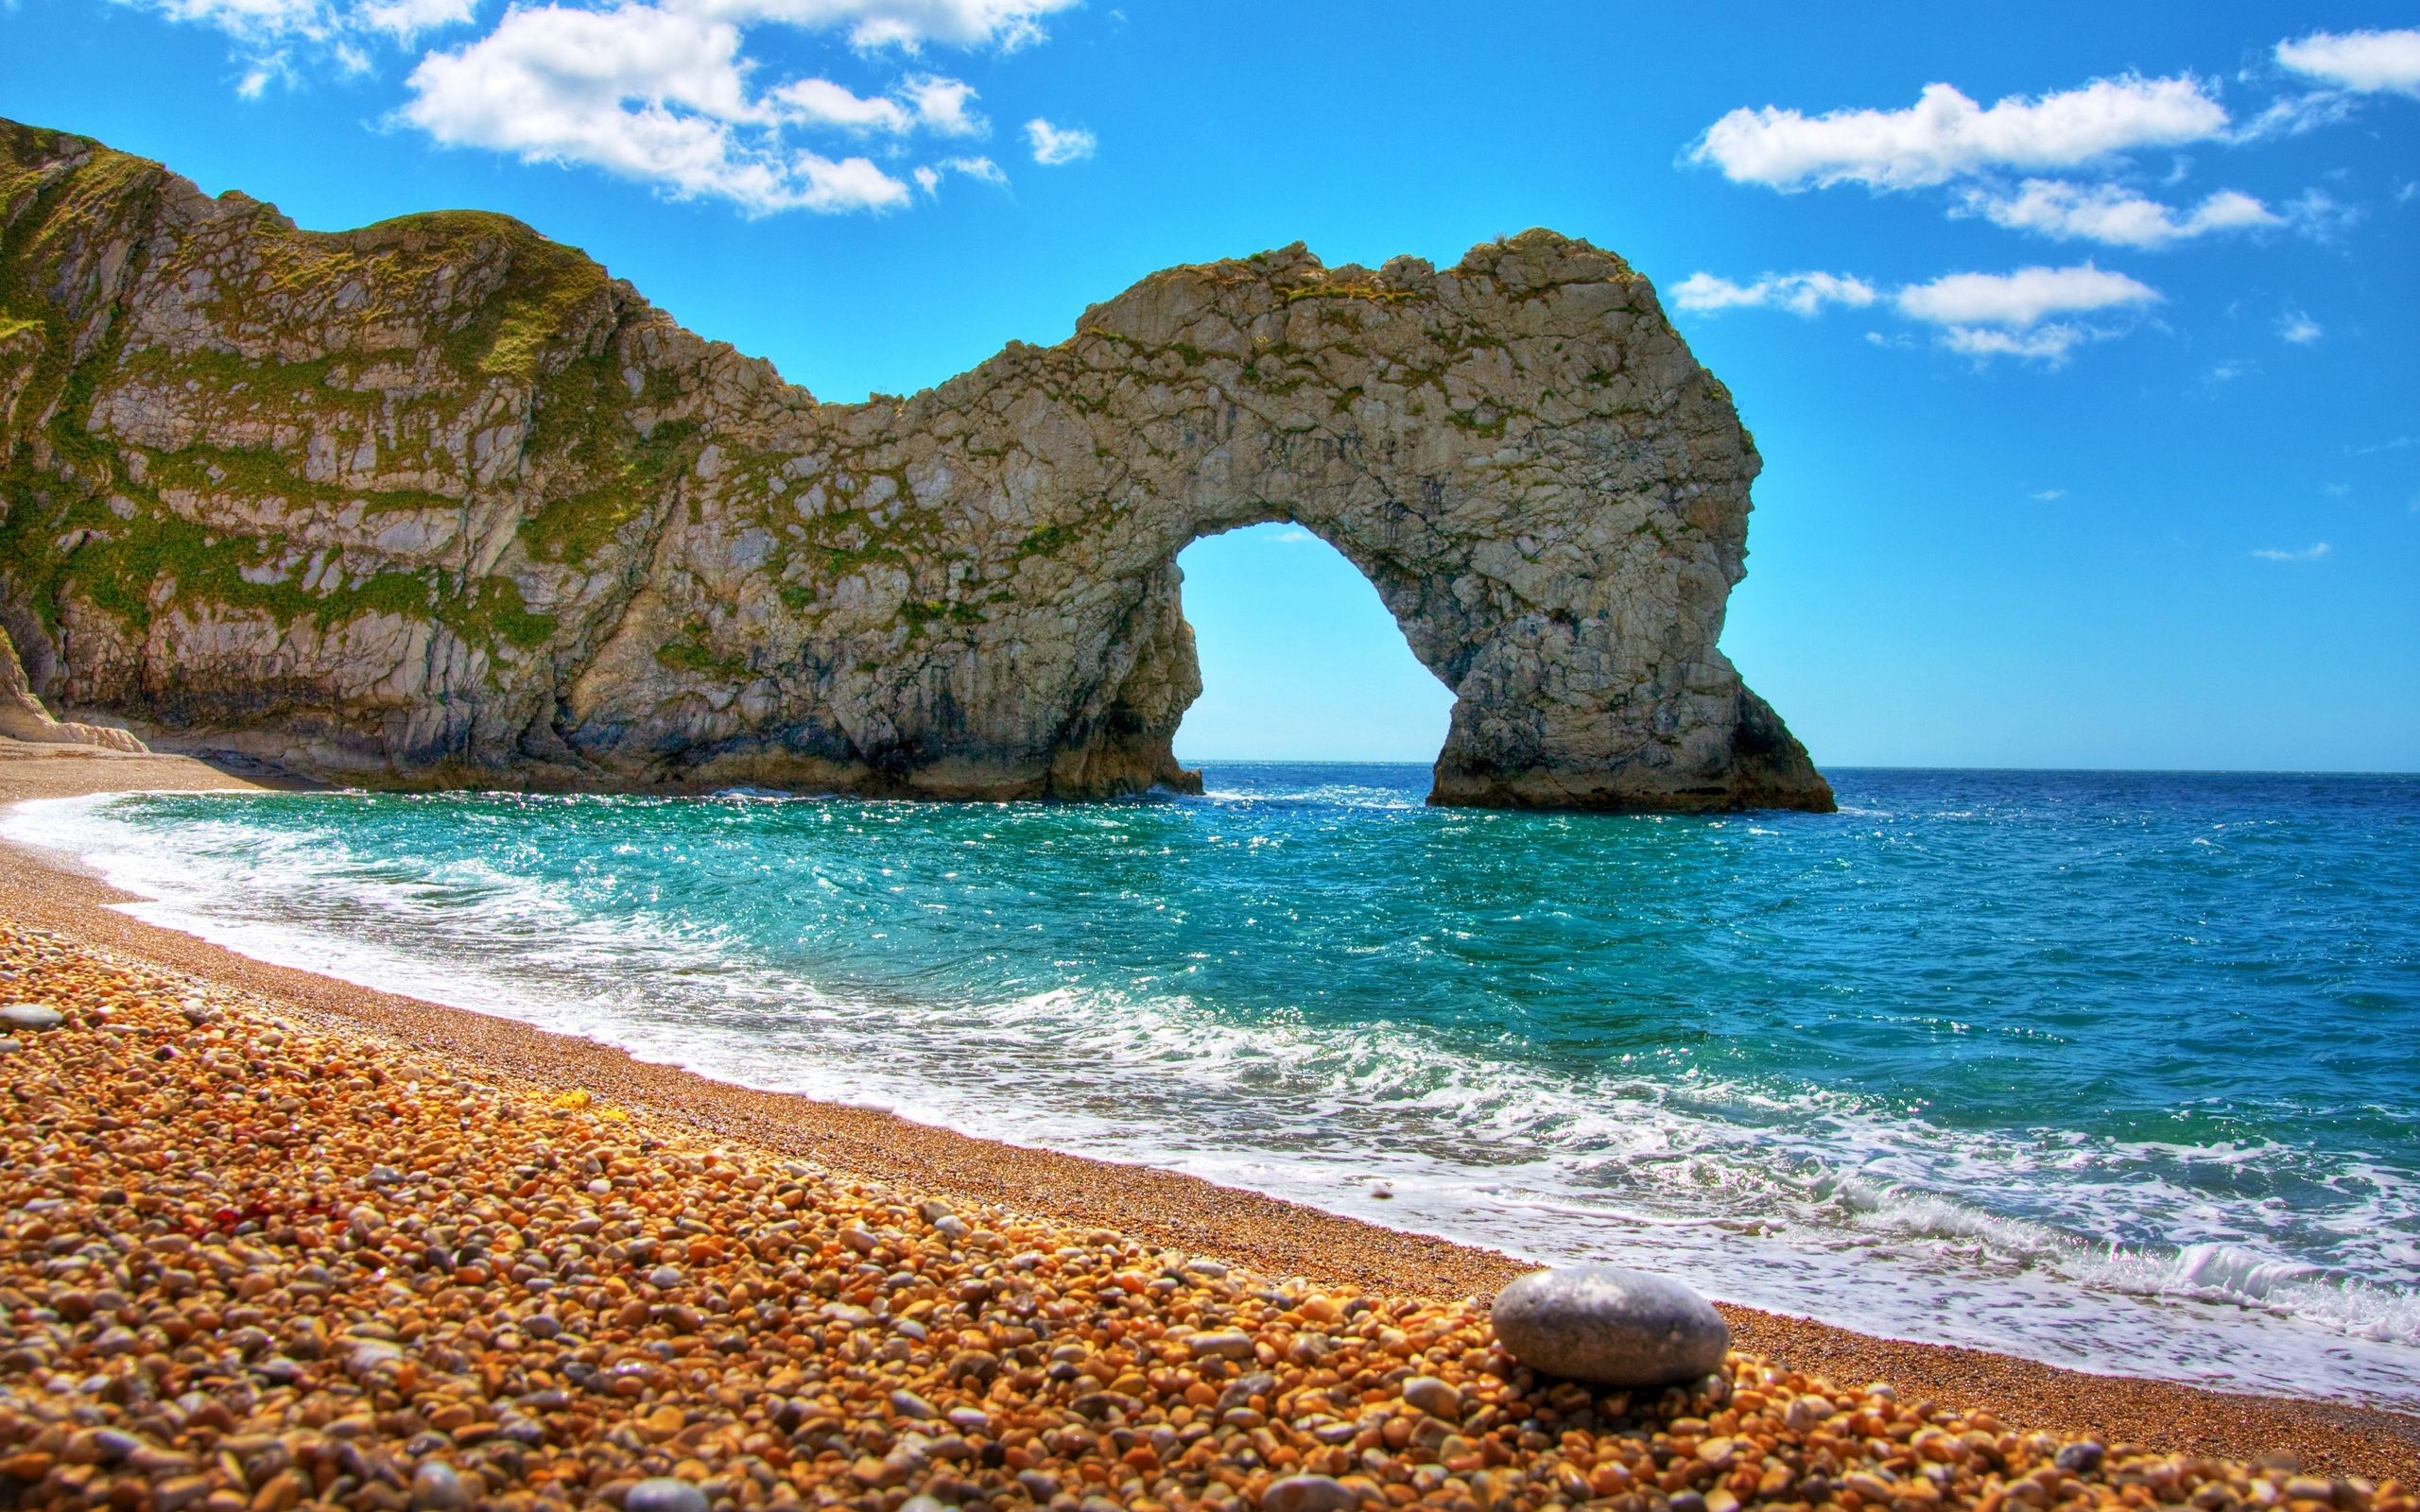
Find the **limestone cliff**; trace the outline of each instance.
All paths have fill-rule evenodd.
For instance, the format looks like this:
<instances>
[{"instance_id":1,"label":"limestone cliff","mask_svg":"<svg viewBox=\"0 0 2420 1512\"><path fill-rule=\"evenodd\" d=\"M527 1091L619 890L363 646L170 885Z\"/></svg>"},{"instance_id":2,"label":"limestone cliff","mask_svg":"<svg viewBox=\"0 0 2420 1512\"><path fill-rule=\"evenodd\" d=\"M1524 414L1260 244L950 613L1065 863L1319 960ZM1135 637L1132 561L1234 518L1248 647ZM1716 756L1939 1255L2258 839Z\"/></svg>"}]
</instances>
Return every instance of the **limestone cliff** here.
<instances>
[{"instance_id":1,"label":"limestone cliff","mask_svg":"<svg viewBox=\"0 0 2420 1512\"><path fill-rule=\"evenodd\" d=\"M0 630L0 738L34 744L80 745L138 753L147 749L138 738L123 729L56 720L32 694L5 630Z\"/></svg>"},{"instance_id":2,"label":"limestone cliff","mask_svg":"<svg viewBox=\"0 0 2420 1512\"><path fill-rule=\"evenodd\" d=\"M823 405L759 362L689 334L584 256L499 215L443 212L322 235L235 193L212 199L156 164L54 132L0 124L0 613L37 691L63 709L107 713L176 747L233 749L327 779L378 785L690 790L735 784L935 796L1100 796L1187 782L1168 741L1200 685L1174 558L1194 538L1254 522L1294 520L1334 544L1373 580L1419 658L1458 694L1432 795L1438 802L1675 810L1831 804L1805 752L1716 648L1759 461L1722 386L1695 363L1644 281L1616 256L1542 231L1475 249L1456 266L1326 267L1300 248L1160 273L1084 314L1066 342L1022 345L913 398Z\"/></svg>"}]
</instances>

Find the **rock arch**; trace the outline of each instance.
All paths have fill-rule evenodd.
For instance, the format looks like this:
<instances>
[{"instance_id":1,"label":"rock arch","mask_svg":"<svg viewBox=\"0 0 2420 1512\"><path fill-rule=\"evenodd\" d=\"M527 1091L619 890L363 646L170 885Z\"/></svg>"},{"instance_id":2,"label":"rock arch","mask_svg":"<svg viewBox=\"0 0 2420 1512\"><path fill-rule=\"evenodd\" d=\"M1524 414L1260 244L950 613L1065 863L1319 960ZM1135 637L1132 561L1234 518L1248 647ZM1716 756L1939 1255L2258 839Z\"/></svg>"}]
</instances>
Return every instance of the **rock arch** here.
<instances>
[{"instance_id":1,"label":"rock arch","mask_svg":"<svg viewBox=\"0 0 2420 1512\"><path fill-rule=\"evenodd\" d=\"M1319 533L1370 577L1418 655L1457 695L1432 796L1440 803L1668 810L1830 805L1829 788L1717 647L1728 591L1741 575L1755 452L1722 386L1691 358L1645 281L1611 253L1543 231L1479 247L1443 271L1413 259L1330 269L1301 248L1162 272L1083 315L1066 342L1010 348L969 372L910 398L823 405L759 363L691 335L584 258L502 218L451 213L324 236L75 138L0 130L19 168L8 286L48 292L23 311L38 351L0 371L0 408L24 487L0 529L29 550L0 559L0 614L44 694L127 718L165 745L236 747L324 775L391 784L694 789L740 783L946 797L1097 797L1186 782L1168 742L1200 684L1173 560L1199 535L1279 519Z\"/></svg>"}]
</instances>

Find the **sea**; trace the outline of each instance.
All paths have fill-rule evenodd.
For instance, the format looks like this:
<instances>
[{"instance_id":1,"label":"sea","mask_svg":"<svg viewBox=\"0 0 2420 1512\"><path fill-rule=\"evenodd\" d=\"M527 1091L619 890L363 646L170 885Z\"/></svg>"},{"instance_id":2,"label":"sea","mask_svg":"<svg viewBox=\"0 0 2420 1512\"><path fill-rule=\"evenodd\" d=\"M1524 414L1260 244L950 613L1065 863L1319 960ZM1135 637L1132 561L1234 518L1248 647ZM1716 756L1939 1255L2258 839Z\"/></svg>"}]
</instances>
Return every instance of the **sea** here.
<instances>
[{"instance_id":1,"label":"sea","mask_svg":"<svg viewBox=\"0 0 2420 1512\"><path fill-rule=\"evenodd\" d=\"M2420 777L1838 769L1839 814L1660 817L1432 810L1422 766L1211 763L1204 794L1096 804L931 804L735 793L690 799L355 793L127 796L30 803L0 818L7 838L72 851L141 901L128 911L247 954L604 1041L734 1082L890 1110L974 1135L1175 1170L1548 1263L1604 1261L1678 1276L1714 1297L1892 1336L1977 1346L2083 1369L2406 1409L2420 1408Z\"/></svg>"}]
</instances>

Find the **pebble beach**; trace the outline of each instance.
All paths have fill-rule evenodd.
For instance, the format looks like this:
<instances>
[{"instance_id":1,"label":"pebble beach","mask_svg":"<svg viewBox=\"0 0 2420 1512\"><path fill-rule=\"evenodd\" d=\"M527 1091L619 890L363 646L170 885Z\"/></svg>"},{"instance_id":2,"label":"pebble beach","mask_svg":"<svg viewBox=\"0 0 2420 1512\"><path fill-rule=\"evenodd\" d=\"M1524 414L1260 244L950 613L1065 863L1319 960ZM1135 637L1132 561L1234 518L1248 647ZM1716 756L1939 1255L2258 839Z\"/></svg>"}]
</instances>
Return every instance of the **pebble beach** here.
<instances>
[{"instance_id":1,"label":"pebble beach","mask_svg":"<svg viewBox=\"0 0 2420 1512\"><path fill-rule=\"evenodd\" d=\"M1020 1150L714 1083L540 1031L252 965L106 913L92 881L27 864L0 885L0 995L15 1019L0 1065L0 1504L205 1512L609 1505L626 1512L710 1512L788 1505L1328 1509L1409 1505L1721 1512L1751 1504L1838 1508L2108 1504L2411 1512L2414 1437L2409 1418L2087 1376L1729 1309L1735 1348L1714 1375L1663 1391L1616 1393L1533 1374L1498 1346L1487 1306L1517 1263L1176 1177ZM1 762L0 799L174 782L171 761L90 756Z\"/></svg>"}]
</instances>

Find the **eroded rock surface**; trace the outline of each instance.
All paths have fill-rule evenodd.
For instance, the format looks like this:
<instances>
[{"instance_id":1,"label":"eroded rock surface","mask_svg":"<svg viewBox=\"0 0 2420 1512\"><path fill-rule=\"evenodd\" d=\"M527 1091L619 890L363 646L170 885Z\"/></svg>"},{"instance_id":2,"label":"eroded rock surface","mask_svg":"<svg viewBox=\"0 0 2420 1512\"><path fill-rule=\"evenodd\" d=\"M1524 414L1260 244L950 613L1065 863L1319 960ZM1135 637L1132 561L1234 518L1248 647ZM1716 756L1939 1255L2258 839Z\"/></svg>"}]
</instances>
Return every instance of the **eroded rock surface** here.
<instances>
[{"instance_id":1,"label":"eroded rock surface","mask_svg":"<svg viewBox=\"0 0 2420 1512\"><path fill-rule=\"evenodd\" d=\"M139 739L123 729L60 721L52 716L31 692L5 629L0 629L0 738L36 744L81 745L139 753L147 749Z\"/></svg>"},{"instance_id":2,"label":"eroded rock surface","mask_svg":"<svg viewBox=\"0 0 2420 1512\"><path fill-rule=\"evenodd\" d=\"M501 216L446 212L322 235L234 193L214 200L155 164L54 132L0 124L0 613L36 690L61 707L109 712L176 747L233 749L329 779L380 785L686 790L738 784L940 796L1101 796L1188 782L1168 744L1200 682L1174 557L1197 537L1261 521L1294 520L1334 544L1373 580L1420 659L1458 695L1432 796L1454 803L1683 810L1831 804L1803 749L1716 648L1760 461L1722 386L1695 363L1643 280L1613 254L1542 231L1475 249L1456 266L1326 267L1301 248L1159 273L1085 314L1066 342L1020 345L916 397L824 405L760 362L689 334L585 257Z\"/></svg>"}]
</instances>

